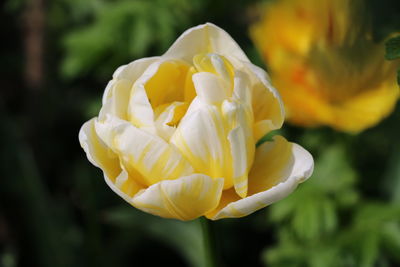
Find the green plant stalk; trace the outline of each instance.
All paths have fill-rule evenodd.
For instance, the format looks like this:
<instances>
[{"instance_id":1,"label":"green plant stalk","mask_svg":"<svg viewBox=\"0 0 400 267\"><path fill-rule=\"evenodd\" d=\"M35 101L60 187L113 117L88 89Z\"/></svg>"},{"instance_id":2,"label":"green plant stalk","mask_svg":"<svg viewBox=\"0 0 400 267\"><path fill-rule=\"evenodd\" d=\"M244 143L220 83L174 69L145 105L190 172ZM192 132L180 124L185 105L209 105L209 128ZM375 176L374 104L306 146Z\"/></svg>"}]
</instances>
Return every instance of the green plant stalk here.
<instances>
[{"instance_id":1,"label":"green plant stalk","mask_svg":"<svg viewBox=\"0 0 400 267\"><path fill-rule=\"evenodd\" d=\"M216 247L215 237L214 233L213 222L204 217L201 217L200 220L202 232L204 249L204 253L206 265L208 267L217 267L219 266L218 262L217 245Z\"/></svg>"}]
</instances>

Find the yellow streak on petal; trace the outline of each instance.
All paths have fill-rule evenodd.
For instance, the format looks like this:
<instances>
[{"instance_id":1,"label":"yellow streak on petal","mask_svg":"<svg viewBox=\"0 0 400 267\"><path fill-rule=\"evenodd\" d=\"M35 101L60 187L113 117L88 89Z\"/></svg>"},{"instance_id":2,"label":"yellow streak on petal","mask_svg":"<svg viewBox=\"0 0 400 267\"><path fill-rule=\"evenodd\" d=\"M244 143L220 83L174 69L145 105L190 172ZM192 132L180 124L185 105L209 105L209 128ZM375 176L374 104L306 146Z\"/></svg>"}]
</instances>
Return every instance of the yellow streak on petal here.
<instances>
[{"instance_id":1,"label":"yellow streak on petal","mask_svg":"<svg viewBox=\"0 0 400 267\"><path fill-rule=\"evenodd\" d=\"M115 186L118 188L129 197L133 197L136 193L142 189L143 189L143 186L136 181L135 181L134 177L131 177L124 169L116 179L115 182Z\"/></svg>"},{"instance_id":2,"label":"yellow streak on petal","mask_svg":"<svg viewBox=\"0 0 400 267\"><path fill-rule=\"evenodd\" d=\"M171 137L175 131L178 124L185 114L188 107L188 103L178 102L174 102L172 103L164 104L156 108L155 113L156 116L155 125L157 131L157 135L158 135L168 142Z\"/></svg>"},{"instance_id":3,"label":"yellow streak on petal","mask_svg":"<svg viewBox=\"0 0 400 267\"><path fill-rule=\"evenodd\" d=\"M182 103L182 104L177 106L174 110L174 113L172 118L169 122L165 123L170 126L177 126L185 114L187 110L188 106L188 104L186 103Z\"/></svg>"},{"instance_id":4,"label":"yellow streak on petal","mask_svg":"<svg viewBox=\"0 0 400 267\"><path fill-rule=\"evenodd\" d=\"M84 124L81 129L79 135L79 140L82 147L85 151L89 160L96 166L102 169L105 174L113 181L114 181L121 171L118 156L112 152L110 148L105 145L100 139L95 130L94 123L97 118L94 118Z\"/></svg>"},{"instance_id":5,"label":"yellow streak on petal","mask_svg":"<svg viewBox=\"0 0 400 267\"><path fill-rule=\"evenodd\" d=\"M218 205L221 196L223 184L223 179L214 179L202 174L192 174L192 175L173 180L163 181L152 186L147 189L140 192L132 199L132 204L136 207L146 212L166 218L173 218L183 220L191 220L201 216L213 209Z\"/></svg>"},{"instance_id":6,"label":"yellow streak on petal","mask_svg":"<svg viewBox=\"0 0 400 267\"><path fill-rule=\"evenodd\" d=\"M224 56L212 53L203 53L193 56L193 63L196 68L198 72L207 72L212 73L216 75L219 75L222 79L228 83L228 87L232 85L234 76L234 68L230 62Z\"/></svg>"},{"instance_id":7,"label":"yellow streak on petal","mask_svg":"<svg viewBox=\"0 0 400 267\"><path fill-rule=\"evenodd\" d=\"M161 180L170 180L178 178L183 175L191 174L194 171L188 161L171 145L166 142L160 137L154 136L127 123L120 126L116 131L114 139L114 150L118 152L123 164L131 176L135 176L136 180L145 185L149 186L158 182ZM141 174L136 176L137 172Z\"/></svg>"},{"instance_id":8,"label":"yellow streak on petal","mask_svg":"<svg viewBox=\"0 0 400 267\"><path fill-rule=\"evenodd\" d=\"M218 178L223 177L225 180L224 189L230 188L233 184L232 177L232 159L228 142L227 141L227 133L225 129L225 123L219 108L211 105L207 105L191 114L182 121L174 134L171 138L171 143L174 144L191 164L196 171L203 173L213 178Z\"/></svg>"}]
</instances>

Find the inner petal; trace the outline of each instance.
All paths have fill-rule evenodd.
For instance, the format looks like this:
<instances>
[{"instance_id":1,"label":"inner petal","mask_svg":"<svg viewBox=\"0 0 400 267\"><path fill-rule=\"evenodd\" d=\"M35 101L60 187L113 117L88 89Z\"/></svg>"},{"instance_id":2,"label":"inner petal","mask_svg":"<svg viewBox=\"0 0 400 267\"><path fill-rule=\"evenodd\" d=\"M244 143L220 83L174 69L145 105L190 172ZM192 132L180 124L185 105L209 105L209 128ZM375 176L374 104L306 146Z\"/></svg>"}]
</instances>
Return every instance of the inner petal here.
<instances>
[{"instance_id":1,"label":"inner petal","mask_svg":"<svg viewBox=\"0 0 400 267\"><path fill-rule=\"evenodd\" d=\"M160 64L157 71L145 84L145 89L150 103L153 109L154 109L161 105L172 102L177 101L183 102L185 99L185 91L190 91L191 83L191 79L188 79L188 74L191 78L192 72L189 65L183 62L174 60L170 60L164 62ZM191 92L186 92L187 95Z\"/></svg>"},{"instance_id":2,"label":"inner petal","mask_svg":"<svg viewBox=\"0 0 400 267\"><path fill-rule=\"evenodd\" d=\"M208 72L220 76L230 89L232 87L234 74L234 69L231 63L224 56L213 53L202 53L197 55L193 57L193 63L196 68L199 72Z\"/></svg>"},{"instance_id":3,"label":"inner petal","mask_svg":"<svg viewBox=\"0 0 400 267\"><path fill-rule=\"evenodd\" d=\"M232 173L232 158L229 152L229 146L227 138L227 134L221 112L217 106L200 104L197 110L189 111L182 120L174 134L171 138L170 142L176 146L179 150L190 163L196 171L207 175L213 178L224 178L224 190L233 186Z\"/></svg>"},{"instance_id":4,"label":"inner petal","mask_svg":"<svg viewBox=\"0 0 400 267\"><path fill-rule=\"evenodd\" d=\"M185 102L175 102L171 103L165 104L156 108L155 113L156 117L155 121L155 125L157 130L157 134L161 137L168 142L170 138L174 133L180 121L185 114L188 107L188 104Z\"/></svg>"},{"instance_id":5,"label":"inner petal","mask_svg":"<svg viewBox=\"0 0 400 267\"><path fill-rule=\"evenodd\" d=\"M146 70L134 84L130 95L128 111L128 117L130 122L135 126L152 134L156 134L155 124L156 116L153 112L159 107L176 101L178 102L191 101L196 95L192 80L192 76L195 72L194 68L184 62L177 60L160 59L149 66Z\"/></svg>"}]
</instances>

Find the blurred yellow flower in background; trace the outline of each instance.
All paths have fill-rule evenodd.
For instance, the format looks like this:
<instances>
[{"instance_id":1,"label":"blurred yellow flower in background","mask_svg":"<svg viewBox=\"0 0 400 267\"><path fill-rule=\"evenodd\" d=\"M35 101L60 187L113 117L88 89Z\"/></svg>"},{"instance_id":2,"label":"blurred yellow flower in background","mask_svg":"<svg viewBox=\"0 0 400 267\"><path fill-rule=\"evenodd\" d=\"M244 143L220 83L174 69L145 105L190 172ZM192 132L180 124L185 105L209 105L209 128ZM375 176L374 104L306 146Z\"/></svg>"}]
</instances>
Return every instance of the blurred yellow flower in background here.
<instances>
[{"instance_id":1,"label":"blurred yellow flower in background","mask_svg":"<svg viewBox=\"0 0 400 267\"><path fill-rule=\"evenodd\" d=\"M362 16L364 7L362 1L338 0L282 0L272 2L268 4L261 20L250 28L250 34L265 61L268 66L274 84L282 96L286 109L289 121L295 124L307 127L311 126L328 125L338 130L356 133L376 124L390 113L394 108L399 96L399 90L396 80L396 69L398 62L385 61L383 43L376 43L371 39L372 32L366 18Z\"/></svg>"},{"instance_id":2,"label":"blurred yellow flower in background","mask_svg":"<svg viewBox=\"0 0 400 267\"><path fill-rule=\"evenodd\" d=\"M187 30L163 56L141 59L118 68L103 95L103 105L98 117L90 120L82 126L79 136L80 142L91 162L103 170L106 182L114 191L133 206L146 212L163 217L190 220L204 215L213 220L230 217L242 217L281 199L291 193L297 186L311 175L313 168L313 157L301 147L278 136L256 148L257 141L270 131L281 127L284 118L283 107L279 96L268 80L265 71L253 65L233 39L223 30L212 24L205 24Z\"/></svg>"}]
</instances>

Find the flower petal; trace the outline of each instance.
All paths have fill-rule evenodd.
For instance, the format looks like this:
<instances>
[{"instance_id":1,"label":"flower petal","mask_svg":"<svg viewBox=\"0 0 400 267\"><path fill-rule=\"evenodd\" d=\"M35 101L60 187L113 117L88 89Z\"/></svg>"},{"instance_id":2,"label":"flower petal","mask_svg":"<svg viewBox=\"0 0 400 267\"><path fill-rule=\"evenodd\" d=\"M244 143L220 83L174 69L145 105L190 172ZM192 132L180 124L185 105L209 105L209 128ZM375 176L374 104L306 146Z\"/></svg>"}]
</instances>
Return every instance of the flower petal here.
<instances>
[{"instance_id":1,"label":"flower petal","mask_svg":"<svg viewBox=\"0 0 400 267\"><path fill-rule=\"evenodd\" d=\"M233 185L232 178L232 163L229 151L229 145L226 138L228 134L224 126L224 122L222 115L217 106L207 104L200 100L197 96L192 103L196 107L191 106L182 120L174 134L169 141L174 144L179 150L190 162L196 172L200 172L214 178L223 177L225 180L225 189Z\"/></svg>"},{"instance_id":2,"label":"flower petal","mask_svg":"<svg viewBox=\"0 0 400 267\"><path fill-rule=\"evenodd\" d=\"M270 204L280 200L290 194L296 188L298 184L304 181L310 177L313 170L313 160L311 155L304 149L296 144L287 142L283 137L275 137L273 142L267 142L258 147L254 164L249 175L249 194L250 196L230 203L217 212L210 213L211 215L215 214L211 219L215 220L225 218L243 217Z\"/></svg>"},{"instance_id":3,"label":"flower petal","mask_svg":"<svg viewBox=\"0 0 400 267\"><path fill-rule=\"evenodd\" d=\"M130 80L132 83L136 81L151 64L155 62L160 60L160 57L147 57L149 58L144 58L136 60L126 65L121 66L115 71L113 75L113 79L120 80L118 79L123 79Z\"/></svg>"},{"instance_id":4,"label":"flower petal","mask_svg":"<svg viewBox=\"0 0 400 267\"><path fill-rule=\"evenodd\" d=\"M198 54L193 57L193 62L195 69L199 72L206 72L214 74L220 77L225 86L230 88L232 85L234 73L234 68L230 62L224 57L220 55L213 53L209 53L205 54Z\"/></svg>"},{"instance_id":5,"label":"flower petal","mask_svg":"<svg viewBox=\"0 0 400 267\"><path fill-rule=\"evenodd\" d=\"M107 147L97 135L94 126L95 117L82 126L79 135L79 140L83 149L86 153L89 160L93 165L102 169L104 173L104 179L111 189L124 199L129 202L130 198L143 188L143 187L135 181L133 177L128 175L126 171L120 167L120 162L118 156L112 152L110 148Z\"/></svg>"},{"instance_id":6,"label":"flower petal","mask_svg":"<svg viewBox=\"0 0 400 267\"><path fill-rule=\"evenodd\" d=\"M250 88L250 84L249 77L245 72L236 70L234 74L234 85L232 99L241 103L247 107L251 107L252 103L252 92ZM253 114L250 115L253 116Z\"/></svg>"},{"instance_id":7,"label":"flower petal","mask_svg":"<svg viewBox=\"0 0 400 267\"><path fill-rule=\"evenodd\" d=\"M203 101L210 104L217 104L228 98L230 94L229 90L222 82L221 78L214 74L206 72L201 72L193 75L192 77L196 92L198 97Z\"/></svg>"},{"instance_id":8,"label":"flower petal","mask_svg":"<svg viewBox=\"0 0 400 267\"><path fill-rule=\"evenodd\" d=\"M253 112L255 117L254 134L256 141L272 130L279 129L282 125L285 117L283 104L280 96L276 89L270 83L266 72L260 68L250 63L246 63L247 68L252 71L249 74L253 84L253 92L252 96L253 108Z\"/></svg>"},{"instance_id":9,"label":"flower petal","mask_svg":"<svg viewBox=\"0 0 400 267\"><path fill-rule=\"evenodd\" d=\"M118 175L114 181L110 179L107 175L104 175L104 178L108 186L118 195L122 198L129 203L131 202L131 198L140 191L144 189L144 186L136 182L135 178L128 174L127 170L122 169L121 173Z\"/></svg>"},{"instance_id":10,"label":"flower petal","mask_svg":"<svg viewBox=\"0 0 400 267\"><path fill-rule=\"evenodd\" d=\"M129 174L139 173L142 175L137 179L144 178L138 182L149 186L162 180L179 178L179 177L193 173L193 169L189 163L180 153L175 147L169 144L160 137L150 134L134 126L129 123L125 122L111 130L113 133L113 148L119 155L123 165L125 166Z\"/></svg>"},{"instance_id":11,"label":"flower petal","mask_svg":"<svg viewBox=\"0 0 400 267\"><path fill-rule=\"evenodd\" d=\"M164 55L165 57L181 59L191 64L194 56L198 54L209 53L214 53L225 56L229 60L235 65L233 61L237 60L249 62L247 57L236 42L232 38L229 34L222 29L211 23L207 23L190 29L184 32L175 42Z\"/></svg>"},{"instance_id":12,"label":"flower petal","mask_svg":"<svg viewBox=\"0 0 400 267\"><path fill-rule=\"evenodd\" d=\"M235 101L224 101L222 105L222 112L225 123L228 125L229 133L227 137L230 149L228 152L232 158L233 180L236 192L242 197L246 197L247 193L247 183L248 177L247 175L253 162L254 157L255 145L252 133L253 117L251 111L251 106L246 105Z\"/></svg>"},{"instance_id":13,"label":"flower petal","mask_svg":"<svg viewBox=\"0 0 400 267\"><path fill-rule=\"evenodd\" d=\"M356 133L361 131L376 124L381 120L389 115L393 110L399 98L399 87L393 74L393 79L389 79L381 84L380 86L361 93L352 98L340 105L332 106L331 109L333 115L331 121L325 122L337 129Z\"/></svg>"},{"instance_id":14,"label":"flower petal","mask_svg":"<svg viewBox=\"0 0 400 267\"><path fill-rule=\"evenodd\" d=\"M202 174L192 174L192 175L173 180L166 180L153 185L134 196L131 202L135 207L149 213L166 218L173 218L183 220L191 220L201 216L213 209L218 205L221 196L224 180L221 178L214 179Z\"/></svg>"},{"instance_id":15,"label":"flower petal","mask_svg":"<svg viewBox=\"0 0 400 267\"><path fill-rule=\"evenodd\" d=\"M94 127L94 123L97 118L93 118L85 123L81 128L79 134L79 140L82 147L86 153L88 160L94 165L102 169L104 173L114 181L121 171L118 156L111 151L102 141L97 135Z\"/></svg>"},{"instance_id":16,"label":"flower petal","mask_svg":"<svg viewBox=\"0 0 400 267\"><path fill-rule=\"evenodd\" d=\"M159 136L168 142L175 131L176 130L176 126L180 121L184 115L188 107L188 104L181 102L173 102L173 103L160 106L155 110L156 117L155 124L157 131L158 136Z\"/></svg>"},{"instance_id":17,"label":"flower petal","mask_svg":"<svg viewBox=\"0 0 400 267\"><path fill-rule=\"evenodd\" d=\"M115 72L114 71L113 78L107 86L104 92L102 101L103 105L107 102L107 99L111 96L110 93L110 89L112 88L113 82L120 80L127 80L131 82L131 85L140 77L150 64L154 62L160 58L158 57L151 57L149 58L144 58L136 60L126 65L124 65L120 66Z\"/></svg>"},{"instance_id":18,"label":"flower petal","mask_svg":"<svg viewBox=\"0 0 400 267\"><path fill-rule=\"evenodd\" d=\"M155 133L154 122L154 111L158 106L176 101L184 101L186 96L190 91L191 85L188 81L187 76L191 77L190 66L182 61L176 60L169 60L165 58L161 58L149 66L140 78L136 80L133 87L129 104L128 112L130 120L135 126L154 134Z\"/></svg>"},{"instance_id":19,"label":"flower petal","mask_svg":"<svg viewBox=\"0 0 400 267\"><path fill-rule=\"evenodd\" d=\"M122 79L120 80L114 80L110 81L107 87L107 97L103 99L103 105L100 111L99 116L100 119L103 119L106 114L110 114L124 120L128 119L127 118L127 110L132 84L129 80Z\"/></svg>"},{"instance_id":20,"label":"flower petal","mask_svg":"<svg viewBox=\"0 0 400 267\"><path fill-rule=\"evenodd\" d=\"M247 154L247 146L245 136L242 127L238 126L229 133L228 138L230 146L232 157L233 179L235 190L240 197L244 197L247 195L248 185L248 167L249 169Z\"/></svg>"}]
</instances>

